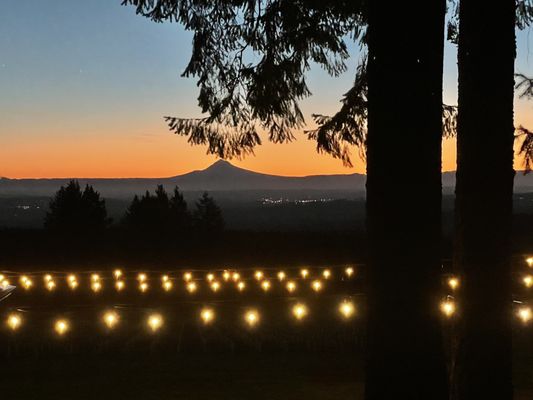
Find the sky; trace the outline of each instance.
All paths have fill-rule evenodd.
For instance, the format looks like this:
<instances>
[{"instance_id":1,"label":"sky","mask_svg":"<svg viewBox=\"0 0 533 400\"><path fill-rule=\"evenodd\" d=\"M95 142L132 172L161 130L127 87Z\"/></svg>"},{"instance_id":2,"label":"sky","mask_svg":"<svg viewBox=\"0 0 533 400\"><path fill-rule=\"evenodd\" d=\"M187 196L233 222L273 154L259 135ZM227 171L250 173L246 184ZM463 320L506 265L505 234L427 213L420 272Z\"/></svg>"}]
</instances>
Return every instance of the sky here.
<instances>
[{"instance_id":1,"label":"sky","mask_svg":"<svg viewBox=\"0 0 533 400\"><path fill-rule=\"evenodd\" d=\"M201 115L196 100L198 93L195 80L179 77L189 60L192 35L177 24L157 24L136 15L132 7L120 6L121 0L3 0L0 16L0 176L13 178L66 177L167 177L205 168L216 160L215 156L207 155L204 147L191 147L185 139L169 132L162 116L197 117ZM297 141L289 144L271 144L266 141L256 151L254 156L232 161L235 165L260 172L294 176L364 172L364 163L354 154L355 168L344 167L341 162L327 155L316 153L316 146L300 132L296 132ZM313 68L307 78L313 96L301 102L308 127L313 127L311 113L332 114L338 109L341 96L351 87L358 58L358 48L354 43L351 47L353 56L348 62L348 71L339 78L332 78L318 68ZM456 52L454 45L446 44L443 100L448 104L456 104L457 90ZM518 33L516 70L533 76L533 33L527 30ZM533 103L517 99L515 103L515 122L533 128ZM455 141L450 140L443 142L443 170L455 170Z\"/></svg>"}]
</instances>

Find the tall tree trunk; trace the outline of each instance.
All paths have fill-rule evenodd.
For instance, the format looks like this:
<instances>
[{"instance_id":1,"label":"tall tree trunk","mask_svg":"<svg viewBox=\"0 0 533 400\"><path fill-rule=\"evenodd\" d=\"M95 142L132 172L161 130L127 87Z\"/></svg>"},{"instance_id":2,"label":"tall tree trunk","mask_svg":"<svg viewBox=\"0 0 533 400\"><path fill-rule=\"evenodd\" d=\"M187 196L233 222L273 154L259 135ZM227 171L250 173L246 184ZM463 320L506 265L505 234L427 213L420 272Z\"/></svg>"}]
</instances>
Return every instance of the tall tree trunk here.
<instances>
[{"instance_id":1,"label":"tall tree trunk","mask_svg":"<svg viewBox=\"0 0 533 400\"><path fill-rule=\"evenodd\" d=\"M510 258L510 237L512 213L513 172L513 99L515 44L515 0L505 0L489 3L479 0L460 0L459 52L459 113L458 117L456 205L456 266L463 278L460 298L461 316L459 349L457 356L456 387L458 399L496 399L501 400L512 399L512 351L511 340L512 312Z\"/></svg>"},{"instance_id":2,"label":"tall tree trunk","mask_svg":"<svg viewBox=\"0 0 533 400\"><path fill-rule=\"evenodd\" d=\"M367 226L369 241L368 345L366 391L366 400L418 400L443 400L448 398L448 385L439 313L441 260L440 255L441 233L441 146L442 124L442 82L445 0L420 0L408 2L369 2L368 60L368 80L369 92L367 156Z\"/></svg>"}]
</instances>

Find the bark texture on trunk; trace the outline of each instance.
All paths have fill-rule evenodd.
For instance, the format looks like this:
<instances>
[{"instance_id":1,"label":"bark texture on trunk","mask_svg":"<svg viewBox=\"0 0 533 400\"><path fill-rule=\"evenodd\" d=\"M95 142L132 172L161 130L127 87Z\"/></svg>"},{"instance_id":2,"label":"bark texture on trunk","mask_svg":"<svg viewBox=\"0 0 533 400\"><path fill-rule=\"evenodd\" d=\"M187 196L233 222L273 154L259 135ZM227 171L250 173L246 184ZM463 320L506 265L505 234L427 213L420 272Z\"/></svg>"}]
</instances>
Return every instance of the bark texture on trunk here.
<instances>
[{"instance_id":1,"label":"bark texture on trunk","mask_svg":"<svg viewBox=\"0 0 533 400\"><path fill-rule=\"evenodd\" d=\"M459 55L459 105L457 151L456 216L456 238L455 263L462 276L460 299L461 319L457 360L455 397L462 400L479 399L512 399L512 351L511 341L512 311L510 255L510 238L512 213L514 128L513 123L513 101L515 42L515 0L503 0L489 3L479 0L460 0Z\"/></svg>"},{"instance_id":2,"label":"bark texture on trunk","mask_svg":"<svg viewBox=\"0 0 533 400\"><path fill-rule=\"evenodd\" d=\"M369 2L368 63L369 104L367 154L367 227L369 238L368 349L367 359L366 400L441 400L448 399L448 384L439 313L441 260L441 144L442 122L442 80L445 0L421 0L408 2Z\"/></svg>"}]
</instances>

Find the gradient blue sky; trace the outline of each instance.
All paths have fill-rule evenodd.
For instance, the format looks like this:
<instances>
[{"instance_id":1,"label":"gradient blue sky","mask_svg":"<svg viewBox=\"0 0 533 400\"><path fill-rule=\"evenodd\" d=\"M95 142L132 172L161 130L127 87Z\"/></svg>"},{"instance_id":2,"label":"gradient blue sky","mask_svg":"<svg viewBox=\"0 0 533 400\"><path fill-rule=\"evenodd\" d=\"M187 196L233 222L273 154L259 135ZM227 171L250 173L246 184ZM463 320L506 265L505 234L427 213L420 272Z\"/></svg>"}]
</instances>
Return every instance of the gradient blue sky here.
<instances>
[{"instance_id":1,"label":"gradient blue sky","mask_svg":"<svg viewBox=\"0 0 533 400\"><path fill-rule=\"evenodd\" d=\"M0 176L17 177L98 177L169 176L205 167L216 159L205 154L205 149L188 145L185 140L168 133L162 115L200 116L196 104L197 90L195 80L180 78L191 52L191 35L178 25L156 24L136 15L132 7L122 7L119 0L3 0L0 25ZM256 156L233 162L243 167L265 172L288 175L363 172L365 166L357 159L355 169L349 169L327 155L316 155L314 144L298 133L298 142L285 145L266 144L257 150ZM350 63L349 71L339 78L331 78L317 67L312 70L308 80L313 96L302 102L307 121L311 124L311 112L332 113L338 108L341 96L351 85L358 56L357 46L353 45L354 56ZM445 103L456 104L456 56L454 46L447 44L446 51L444 86ZM533 75L533 59L529 47L533 40L530 30L518 33L517 71ZM533 128L533 103L516 101L516 122ZM444 143L444 170L455 169L454 141Z\"/></svg>"}]
</instances>

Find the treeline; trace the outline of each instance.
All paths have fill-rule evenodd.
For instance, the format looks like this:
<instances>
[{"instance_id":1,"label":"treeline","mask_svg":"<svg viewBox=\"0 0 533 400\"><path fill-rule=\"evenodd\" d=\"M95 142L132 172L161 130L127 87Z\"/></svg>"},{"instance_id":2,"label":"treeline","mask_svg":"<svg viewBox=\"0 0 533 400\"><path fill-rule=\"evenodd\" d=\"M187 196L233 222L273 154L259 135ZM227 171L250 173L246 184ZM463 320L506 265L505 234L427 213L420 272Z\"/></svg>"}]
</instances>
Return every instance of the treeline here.
<instances>
[{"instance_id":1,"label":"treeline","mask_svg":"<svg viewBox=\"0 0 533 400\"><path fill-rule=\"evenodd\" d=\"M162 185L158 185L154 193L146 191L144 195L135 195L124 216L116 225L122 228L140 233L185 236L192 233L209 234L217 234L224 230L225 224L221 209L212 197L205 193L196 202L193 210L189 209L188 205L178 187L174 188L173 192L170 196ZM99 233L110 227L113 221L108 216L105 201L93 187L88 185L82 190L78 181L72 180L66 186L62 186L56 193L50 202L48 211L45 216L44 225L47 230L60 233Z\"/></svg>"}]
</instances>

